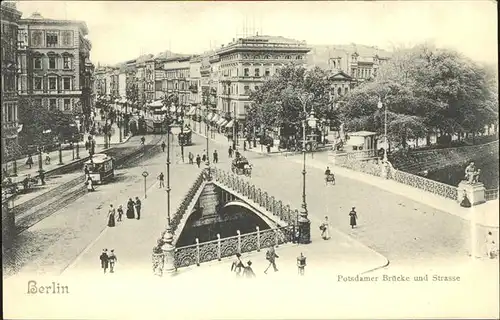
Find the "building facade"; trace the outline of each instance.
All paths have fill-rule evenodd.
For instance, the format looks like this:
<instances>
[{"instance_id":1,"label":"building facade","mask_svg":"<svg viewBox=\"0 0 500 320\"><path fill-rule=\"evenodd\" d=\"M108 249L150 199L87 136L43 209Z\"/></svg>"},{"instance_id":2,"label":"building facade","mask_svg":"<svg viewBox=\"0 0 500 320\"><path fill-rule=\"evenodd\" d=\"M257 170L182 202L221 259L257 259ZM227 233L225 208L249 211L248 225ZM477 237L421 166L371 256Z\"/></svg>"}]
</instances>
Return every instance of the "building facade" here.
<instances>
[{"instance_id":1,"label":"building facade","mask_svg":"<svg viewBox=\"0 0 500 320\"><path fill-rule=\"evenodd\" d=\"M89 117L91 94L90 82L85 80L86 74L93 68L85 68L91 64L89 58L91 47L90 41L84 37L89 33L85 22L79 21L46 19L36 12L29 18L20 20L19 60L21 64L19 84L19 93L33 101L38 106L52 110L58 110L75 115L83 114Z\"/></svg>"},{"instance_id":2,"label":"building facade","mask_svg":"<svg viewBox=\"0 0 500 320\"><path fill-rule=\"evenodd\" d=\"M189 95L188 102L191 106L195 107L199 107L202 101L201 87L202 79L201 75L202 57L200 56L194 56L189 62Z\"/></svg>"},{"instance_id":3,"label":"building facade","mask_svg":"<svg viewBox=\"0 0 500 320\"><path fill-rule=\"evenodd\" d=\"M219 66L219 74L218 79L219 83L218 98L218 110L223 114L230 114L232 119L237 119L241 127L243 123L246 115L246 110L250 107L251 101L249 96L251 91L256 90L268 79L276 73L280 68L289 63L304 64L306 60L306 55L310 50L305 42L281 37L255 35L250 37L235 39L230 43L216 51L220 59Z\"/></svg>"},{"instance_id":4,"label":"building facade","mask_svg":"<svg viewBox=\"0 0 500 320\"><path fill-rule=\"evenodd\" d=\"M175 94L178 98L179 106L185 107L189 105L189 94L190 96L189 85L190 62L191 56L176 56L178 57L167 58L163 64L163 70L165 71L167 95Z\"/></svg>"},{"instance_id":5,"label":"building facade","mask_svg":"<svg viewBox=\"0 0 500 320\"><path fill-rule=\"evenodd\" d=\"M18 96L17 92L18 74L18 70L19 66L18 61L17 46L19 21L21 17L21 12L17 10L14 3L2 2L0 11L1 17L1 88L2 120L1 143L1 153L2 161L8 160L9 157L14 156L12 148L17 145L18 123Z\"/></svg>"}]
</instances>

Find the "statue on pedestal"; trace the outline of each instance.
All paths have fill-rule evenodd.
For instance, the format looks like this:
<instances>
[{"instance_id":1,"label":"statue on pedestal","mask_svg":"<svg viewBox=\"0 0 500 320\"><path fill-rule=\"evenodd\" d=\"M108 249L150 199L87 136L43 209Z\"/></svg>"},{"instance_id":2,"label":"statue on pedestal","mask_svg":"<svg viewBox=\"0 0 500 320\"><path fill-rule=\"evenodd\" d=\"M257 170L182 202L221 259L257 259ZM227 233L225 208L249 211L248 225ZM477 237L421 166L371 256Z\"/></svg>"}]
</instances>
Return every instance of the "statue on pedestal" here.
<instances>
[{"instance_id":1,"label":"statue on pedestal","mask_svg":"<svg viewBox=\"0 0 500 320\"><path fill-rule=\"evenodd\" d=\"M474 162L470 162L470 164L466 167L465 172L465 179L468 184L474 184L479 182L480 169L476 169Z\"/></svg>"}]
</instances>

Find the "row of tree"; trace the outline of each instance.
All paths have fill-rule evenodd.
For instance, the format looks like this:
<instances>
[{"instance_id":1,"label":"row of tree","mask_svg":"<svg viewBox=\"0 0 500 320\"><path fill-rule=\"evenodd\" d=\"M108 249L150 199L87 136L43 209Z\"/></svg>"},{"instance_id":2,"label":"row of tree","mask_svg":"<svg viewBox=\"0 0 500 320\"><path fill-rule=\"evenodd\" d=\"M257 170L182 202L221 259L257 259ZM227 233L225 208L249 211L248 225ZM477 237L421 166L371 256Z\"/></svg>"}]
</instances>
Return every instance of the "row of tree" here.
<instances>
[{"instance_id":1,"label":"row of tree","mask_svg":"<svg viewBox=\"0 0 500 320\"><path fill-rule=\"evenodd\" d=\"M384 108L387 108L388 137L391 144L405 148L409 139L426 138L430 145L430 136L435 133L451 139L451 135L476 134L484 131L485 125L498 124L498 91L496 70L486 68L452 50L438 49L425 43L412 48L395 50L391 59L380 67L377 77L369 81L360 84L348 94L333 101L330 97L331 84L329 80L329 73L318 68L308 71L302 67L292 65L285 67L274 77L265 83L259 90L252 92L251 97L254 102L248 111L247 127L279 127L285 124L297 123L306 117L299 96L304 93L313 93L314 97L307 107L308 111L313 108L317 118L327 118L335 127L343 123L347 131L368 130L384 134ZM380 100L383 108L377 108Z\"/></svg>"}]
</instances>

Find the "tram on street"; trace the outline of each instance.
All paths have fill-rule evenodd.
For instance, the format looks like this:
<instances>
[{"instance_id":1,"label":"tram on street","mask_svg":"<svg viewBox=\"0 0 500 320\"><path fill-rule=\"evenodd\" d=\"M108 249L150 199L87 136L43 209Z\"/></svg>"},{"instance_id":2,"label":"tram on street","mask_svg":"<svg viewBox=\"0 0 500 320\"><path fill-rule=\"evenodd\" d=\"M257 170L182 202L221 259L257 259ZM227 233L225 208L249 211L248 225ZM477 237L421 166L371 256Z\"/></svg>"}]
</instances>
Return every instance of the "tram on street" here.
<instances>
[{"instance_id":1,"label":"tram on street","mask_svg":"<svg viewBox=\"0 0 500 320\"><path fill-rule=\"evenodd\" d=\"M105 154L94 154L92 158L86 161L84 165L88 169L89 175L92 180L94 184L102 184L114 178L114 158L110 157Z\"/></svg>"}]
</instances>

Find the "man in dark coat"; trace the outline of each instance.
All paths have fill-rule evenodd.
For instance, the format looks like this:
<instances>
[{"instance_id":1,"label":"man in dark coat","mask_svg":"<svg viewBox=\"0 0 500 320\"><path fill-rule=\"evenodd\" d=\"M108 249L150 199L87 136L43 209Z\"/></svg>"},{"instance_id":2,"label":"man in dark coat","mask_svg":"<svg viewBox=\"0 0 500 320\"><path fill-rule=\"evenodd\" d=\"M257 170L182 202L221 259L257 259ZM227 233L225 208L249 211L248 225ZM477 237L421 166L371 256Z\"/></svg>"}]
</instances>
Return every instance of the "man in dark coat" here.
<instances>
[{"instance_id":1,"label":"man in dark coat","mask_svg":"<svg viewBox=\"0 0 500 320\"><path fill-rule=\"evenodd\" d=\"M127 203L127 210L126 215L128 219L133 219L135 217L134 210L134 202L130 197L129 200Z\"/></svg>"},{"instance_id":2,"label":"man in dark coat","mask_svg":"<svg viewBox=\"0 0 500 320\"><path fill-rule=\"evenodd\" d=\"M141 202L138 197L136 197L135 206L137 214L137 220L140 220L141 206Z\"/></svg>"},{"instance_id":3,"label":"man in dark coat","mask_svg":"<svg viewBox=\"0 0 500 320\"><path fill-rule=\"evenodd\" d=\"M228 154L229 158L232 158L233 154L233 150L231 146L229 146L228 150Z\"/></svg>"},{"instance_id":4,"label":"man in dark coat","mask_svg":"<svg viewBox=\"0 0 500 320\"><path fill-rule=\"evenodd\" d=\"M196 158L196 162L199 169L200 168L201 160L201 158L199 154L198 154Z\"/></svg>"},{"instance_id":5,"label":"man in dark coat","mask_svg":"<svg viewBox=\"0 0 500 320\"><path fill-rule=\"evenodd\" d=\"M213 155L213 161L214 163L218 163L218 155L217 150L214 150Z\"/></svg>"},{"instance_id":6,"label":"man in dark coat","mask_svg":"<svg viewBox=\"0 0 500 320\"><path fill-rule=\"evenodd\" d=\"M103 249L103 251L101 255L100 256L101 267L102 269L105 274L108 268L109 263L108 258L107 249Z\"/></svg>"}]
</instances>

